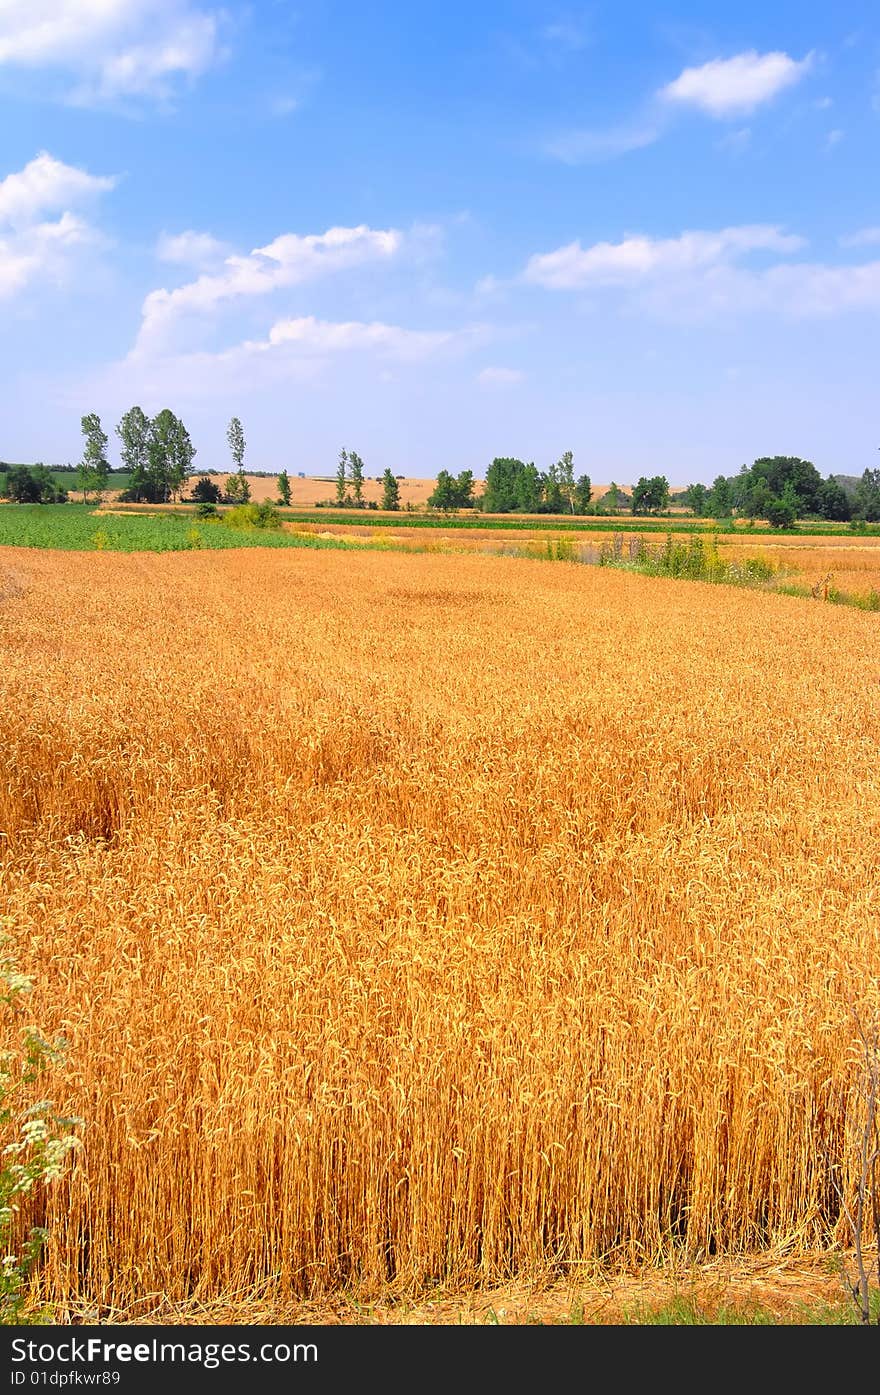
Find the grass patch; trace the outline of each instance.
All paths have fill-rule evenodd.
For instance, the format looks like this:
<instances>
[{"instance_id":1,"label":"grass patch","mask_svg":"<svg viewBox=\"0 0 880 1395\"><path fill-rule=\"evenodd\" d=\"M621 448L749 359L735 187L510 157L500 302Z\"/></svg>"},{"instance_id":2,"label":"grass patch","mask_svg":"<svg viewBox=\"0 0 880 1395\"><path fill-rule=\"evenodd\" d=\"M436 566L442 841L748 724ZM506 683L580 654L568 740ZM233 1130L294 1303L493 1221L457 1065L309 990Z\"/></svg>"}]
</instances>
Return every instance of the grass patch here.
<instances>
[{"instance_id":1,"label":"grass patch","mask_svg":"<svg viewBox=\"0 0 880 1395\"><path fill-rule=\"evenodd\" d=\"M258 526L243 518L240 526L209 520L194 522L194 514L97 514L91 506L67 505L11 505L0 507L0 545L69 551L159 552L254 547L344 549L349 545L340 539L323 539L310 535L287 532L279 528Z\"/></svg>"}]
</instances>

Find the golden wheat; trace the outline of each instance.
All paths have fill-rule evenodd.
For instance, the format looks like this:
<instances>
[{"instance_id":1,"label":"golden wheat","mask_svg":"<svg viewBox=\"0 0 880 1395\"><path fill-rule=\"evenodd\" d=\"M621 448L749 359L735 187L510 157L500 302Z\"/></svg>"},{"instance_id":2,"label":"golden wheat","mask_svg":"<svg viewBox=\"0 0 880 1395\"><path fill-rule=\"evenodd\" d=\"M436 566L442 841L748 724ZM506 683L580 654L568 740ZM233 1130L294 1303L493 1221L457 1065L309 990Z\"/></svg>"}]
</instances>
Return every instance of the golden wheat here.
<instances>
[{"instance_id":1,"label":"golden wheat","mask_svg":"<svg viewBox=\"0 0 880 1395\"><path fill-rule=\"evenodd\" d=\"M835 1183L851 1188L860 1103L852 1010L876 1011L880 939L880 703L877 618L794 599L509 558L291 552L91 556L6 550L0 556L3 663L2 901L22 967L34 976L33 1018L71 1043L52 1098L87 1121L76 1167L45 1203L51 1236L39 1288L52 1301L132 1311L152 1294L205 1301L247 1290L281 1296L406 1290L566 1271L608 1255L630 1260L827 1244L843 1227Z\"/></svg>"}]
</instances>

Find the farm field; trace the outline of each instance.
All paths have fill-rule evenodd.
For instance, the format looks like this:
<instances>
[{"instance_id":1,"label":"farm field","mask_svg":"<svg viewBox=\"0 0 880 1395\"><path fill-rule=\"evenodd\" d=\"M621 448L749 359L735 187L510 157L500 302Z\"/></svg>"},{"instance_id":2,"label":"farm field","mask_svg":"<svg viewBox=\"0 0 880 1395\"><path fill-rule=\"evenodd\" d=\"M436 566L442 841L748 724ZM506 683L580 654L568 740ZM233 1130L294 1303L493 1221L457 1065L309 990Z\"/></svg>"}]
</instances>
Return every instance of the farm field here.
<instances>
[{"instance_id":1,"label":"farm field","mask_svg":"<svg viewBox=\"0 0 880 1395\"><path fill-rule=\"evenodd\" d=\"M503 557L296 550L87 555L0 548L0 641L4 650L0 886L15 959L36 984L28 1009L44 1032L68 1037L66 1061L33 1088L86 1121L75 1166L33 1214L51 1233L37 1293L70 1317L95 1311L121 1319L222 1307L227 1321L267 1321L298 1304L429 1300L433 1292L565 1281L574 1298L595 1272L744 1256L821 1255L850 1238L835 1183L852 1198L864 1107L853 1013L877 1013L880 917L876 851L880 827L880 677L874 616L787 597Z\"/></svg>"}]
</instances>

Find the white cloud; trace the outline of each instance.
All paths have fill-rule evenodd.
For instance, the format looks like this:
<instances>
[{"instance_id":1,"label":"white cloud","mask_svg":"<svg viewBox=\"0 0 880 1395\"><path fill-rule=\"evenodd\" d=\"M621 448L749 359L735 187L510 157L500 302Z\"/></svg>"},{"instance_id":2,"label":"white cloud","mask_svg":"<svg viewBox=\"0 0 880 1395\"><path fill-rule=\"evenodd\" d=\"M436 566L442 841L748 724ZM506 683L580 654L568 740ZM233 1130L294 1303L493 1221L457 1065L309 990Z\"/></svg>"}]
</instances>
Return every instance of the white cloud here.
<instances>
[{"instance_id":1,"label":"white cloud","mask_svg":"<svg viewBox=\"0 0 880 1395\"><path fill-rule=\"evenodd\" d=\"M229 247L210 234L189 230L173 235L163 232L158 239L156 254L159 259L166 262L202 268L215 265L223 260L229 253Z\"/></svg>"},{"instance_id":2,"label":"white cloud","mask_svg":"<svg viewBox=\"0 0 880 1395\"><path fill-rule=\"evenodd\" d=\"M642 306L663 317L690 322L700 322L719 317L760 312L784 315L792 319L822 318L854 311L880 312L880 260L856 266L834 266L818 263L778 265L758 271L732 266L715 268L703 276L673 284L651 286L642 299Z\"/></svg>"},{"instance_id":3,"label":"white cloud","mask_svg":"<svg viewBox=\"0 0 880 1395\"><path fill-rule=\"evenodd\" d=\"M167 99L179 78L196 78L219 58L218 15L198 9L188 0L2 0L0 7L0 65L58 72L76 83L66 94L74 103L91 104L128 97Z\"/></svg>"},{"instance_id":4,"label":"white cloud","mask_svg":"<svg viewBox=\"0 0 880 1395\"><path fill-rule=\"evenodd\" d=\"M519 370L502 367L489 366L480 371L477 375L477 381L483 386L505 386L518 384L524 380L525 374Z\"/></svg>"},{"instance_id":5,"label":"white cloud","mask_svg":"<svg viewBox=\"0 0 880 1395\"><path fill-rule=\"evenodd\" d=\"M584 249L578 240L549 253L532 255L523 273L523 280L550 289L577 289L594 286L624 286L637 284L652 277L682 274L724 263L753 251L792 252L804 245L803 239L770 225L745 225L715 231L687 231L673 239L653 239L647 236L629 235L618 243L603 242Z\"/></svg>"},{"instance_id":6,"label":"white cloud","mask_svg":"<svg viewBox=\"0 0 880 1395\"><path fill-rule=\"evenodd\" d=\"M545 143L544 150L546 154L567 164L593 163L615 158L631 151L644 148L656 142L661 134L656 123L600 130L576 129L561 133Z\"/></svg>"},{"instance_id":7,"label":"white cloud","mask_svg":"<svg viewBox=\"0 0 880 1395\"><path fill-rule=\"evenodd\" d=\"M605 289L623 294L622 306L681 322L698 322L745 313L766 312L798 319L815 318L856 311L880 312L880 261L840 266L809 262L782 262L756 267L741 264L750 253L792 254L804 246L804 240L773 226L758 225L728 228L715 232L687 232L672 240L629 235L621 243L600 243L585 249L577 242L531 259L519 279L556 290ZM880 243L880 228L866 228L840 241L849 247Z\"/></svg>"},{"instance_id":8,"label":"white cloud","mask_svg":"<svg viewBox=\"0 0 880 1395\"><path fill-rule=\"evenodd\" d=\"M70 268L73 249L102 241L101 235L70 207L89 201L97 195L114 187L116 179L106 176L94 176L83 170L66 165L44 151L20 171L6 176L0 183L0 298L8 298L32 282L61 281ZM61 214L56 220L46 219L45 214Z\"/></svg>"},{"instance_id":9,"label":"white cloud","mask_svg":"<svg viewBox=\"0 0 880 1395\"><path fill-rule=\"evenodd\" d=\"M333 322L319 320L312 316L280 320L271 327L267 341L246 341L240 348L247 353L264 353L283 348L308 356L320 356L353 351L372 351L403 360L421 359L454 344L462 344L482 334L482 326L463 331L436 331L412 330L380 322Z\"/></svg>"},{"instance_id":10,"label":"white cloud","mask_svg":"<svg viewBox=\"0 0 880 1395\"><path fill-rule=\"evenodd\" d=\"M839 237L839 244L844 247L856 247L880 244L880 226L871 226L859 230L854 233Z\"/></svg>"},{"instance_id":11,"label":"white cloud","mask_svg":"<svg viewBox=\"0 0 880 1395\"><path fill-rule=\"evenodd\" d=\"M59 211L113 188L116 182L114 177L94 176L83 170L63 163L44 151L39 154L20 171L6 176L0 183L0 225L5 223L14 227L30 225L41 214Z\"/></svg>"},{"instance_id":12,"label":"white cloud","mask_svg":"<svg viewBox=\"0 0 880 1395\"><path fill-rule=\"evenodd\" d=\"M365 362L378 378L387 380L387 363L414 364L435 356L463 354L486 345L493 335L489 327L478 323L453 330L416 330L382 322L333 322L309 316L276 321L265 339L244 341L217 351L148 354L132 352L124 359L108 366L90 384L90 391L122 401L134 394L144 400L159 402L172 393L185 400L216 401L250 391L262 391L268 387L320 381L328 366L345 357Z\"/></svg>"},{"instance_id":13,"label":"white cloud","mask_svg":"<svg viewBox=\"0 0 880 1395\"><path fill-rule=\"evenodd\" d=\"M844 133L842 129L836 128L827 133L822 147L826 150L830 150L843 139Z\"/></svg>"},{"instance_id":14,"label":"white cloud","mask_svg":"<svg viewBox=\"0 0 880 1395\"><path fill-rule=\"evenodd\" d=\"M715 59L699 67L687 68L672 82L662 88L658 95L667 102L696 106L716 118L748 113L775 97L779 92L801 80L811 68L813 61L812 52L799 62L783 52L758 53L752 50L725 60Z\"/></svg>"},{"instance_id":15,"label":"white cloud","mask_svg":"<svg viewBox=\"0 0 880 1395\"><path fill-rule=\"evenodd\" d=\"M189 313L209 313L224 303L238 298L260 296L366 262L391 258L401 245L402 235L395 230L374 230L363 224L352 228L334 227L321 234L308 235L284 234L246 255L228 255L219 273L205 275L176 289L157 289L146 297L142 310L142 322L137 348L145 351L162 341L180 316Z\"/></svg>"}]
</instances>

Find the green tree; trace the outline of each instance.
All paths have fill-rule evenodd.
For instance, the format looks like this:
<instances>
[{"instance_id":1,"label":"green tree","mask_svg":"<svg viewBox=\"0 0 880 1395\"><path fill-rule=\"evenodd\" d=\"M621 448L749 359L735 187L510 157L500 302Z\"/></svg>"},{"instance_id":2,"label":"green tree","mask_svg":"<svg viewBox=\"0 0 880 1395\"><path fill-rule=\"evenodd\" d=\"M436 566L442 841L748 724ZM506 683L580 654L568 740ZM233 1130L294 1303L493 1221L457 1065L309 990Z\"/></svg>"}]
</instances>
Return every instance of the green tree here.
<instances>
[{"instance_id":1,"label":"green tree","mask_svg":"<svg viewBox=\"0 0 880 1395\"><path fill-rule=\"evenodd\" d=\"M77 479L85 502L89 492L101 492L106 488L110 467L106 454L108 438L102 429L99 415L92 413L82 417L81 426L85 440L84 453L77 469Z\"/></svg>"},{"instance_id":2,"label":"green tree","mask_svg":"<svg viewBox=\"0 0 880 1395\"><path fill-rule=\"evenodd\" d=\"M153 502L166 502L180 491L192 471L192 462L196 453L184 424L170 409L164 408L150 424L147 446L148 452L148 483Z\"/></svg>"},{"instance_id":3,"label":"green tree","mask_svg":"<svg viewBox=\"0 0 880 1395\"><path fill-rule=\"evenodd\" d=\"M245 440L241 420L234 416L230 421L227 430L227 439L235 468L238 473L243 473L244 468Z\"/></svg>"},{"instance_id":4,"label":"green tree","mask_svg":"<svg viewBox=\"0 0 880 1395\"><path fill-rule=\"evenodd\" d=\"M449 471L441 470L437 477L435 488L427 501L429 507L448 512L456 508L456 494L455 479Z\"/></svg>"},{"instance_id":5,"label":"green tree","mask_svg":"<svg viewBox=\"0 0 880 1395\"><path fill-rule=\"evenodd\" d=\"M791 528L796 521L797 513L797 505L790 494L781 498L773 496L766 508L766 516L771 527L779 529Z\"/></svg>"},{"instance_id":6,"label":"green tree","mask_svg":"<svg viewBox=\"0 0 880 1395\"><path fill-rule=\"evenodd\" d=\"M573 452L565 451L557 464L557 474L561 495L569 512L575 513L575 506L576 485L574 475Z\"/></svg>"},{"instance_id":7,"label":"green tree","mask_svg":"<svg viewBox=\"0 0 880 1395\"><path fill-rule=\"evenodd\" d=\"M848 494L839 481L830 476L821 484L817 493L817 510L822 518L834 521L848 521L852 515L852 508Z\"/></svg>"},{"instance_id":8,"label":"green tree","mask_svg":"<svg viewBox=\"0 0 880 1395\"><path fill-rule=\"evenodd\" d=\"M606 510L616 514L620 506L621 500L623 496L620 489L613 480L607 490L602 500L603 508Z\"/></svg>"},{"instance_id":9,"label":"green tree","mask_svg":"<svg viewBox=\"0 0 880 1395\"><path fill-rule=\"evenodd\" d=\"M880 470L867 468L863 473L857 485L854 498L853 516L867 522L880 522Z\"/></svg>"},{"instance_id":10,"label":"green tree","mask_svg":"<svg viewBox=\"0 0 880 1395\"><path fill-rule=\"evenodd\" d=\"M696 517L703 517L709 490L701 482L687 486L684 492L684 502Z\"/></svg>"},{"instance_id":11,"label":"green tree","mask_svg":"<svg viewBox=\"0 0 880 1395\"><path fill-rule=\"evenodd\" d=\"M150 420L137 404L124 414L116 428L116 434L120 437L121 445L120 455L123 468L131 474L129 492L137 500L149 486L149 443Z\"/></svg>"},{"instance_id":12,"label":"green tree","mask_svg":"<svg viewBox=\"0 0 880 1395\"><path fill-rule=\"evenodd\" d=\"M399 507L399 484L390 468L386 468L382 477L383 490L381 508L387 511L397 511Z\"/></svg>"},{"instance_id":13,"label":"green tree","mask_svg":"<svg viewBox=\"0 0 880 1395\"><path fill-rule=\"evenodd\" d=\"M631 505L633 514L657 514L669 506L670 486L665 476L658 475L653 477L640 477L632 492Z\"/></svg>"},{"instance_id":14,"label":"green tree","mask_svg":"<svg viewBox=\"0 0 880 1395\"><path fill-rule=\"evenodd\" d=\"M364 462L356 452L350 452L349 461L354 504L361 508L363 501Z\"/></svg>"},{"instance_id":15,"label":"green tree","mask_svg":"<svg viewBox=\"0 0 880 1395\"><path fill-rule=\"evenodd\" d=\"M787 488L799 516L817 512L817 495L822 483L820 474L813 463L798 457L776 456L759 458L754 461L747 474L751 488L762 479L772 494L781 500Z\"/></svg>"},{"instance_id":16,"label":"green tree","mask_svg":"<svg viewBox=\"0 0 880 1395\"><path fill-rule=\"evenodd\" d=\"M441 470L438 475L435 488L427 502L429 507L435 508L448 512L456 509L472 507L474 503L473 494L474 484L472 471L463 470L457 477L445 470Z\"/></svg>"},{"instance_id":17,"label":"green tree","mask_svg":"<svg viewBox=\"0 0 880 1395\"><path fill-rule=\"evenodd\" d=\"M44 464L37 464L31 467L18 466L10 467L5 477L5 494L12 502L23 503L62 503L67 501L68 497L67 491L57 484L50 470Z\"/></svg>"},{"instance_id":18,"label":"green tree","mask_svg":"<svg viewBox=\"0 0 880 1395\"><path fill-rule=\"evenodd\" d=\"M565 502L562 483L560 476L560 464L556 463L550 466L544 478L543 501L542 512L559 513L563 511Z\"/></svg>"},{"instance_id":19,"label":"green tree","mask_svg":"<svg viewBox=\"0 0 880 1395\"><path fill-rule=\"evenodd\" d=\"M727 478L720 474L713 482L706 503L706 516L716 518L725 518L731 516L733 505L731 487Z\"/></svg>"},{"instance_id":20,"label":"green tree","mask_svg":"<svg viewBox=\"0 0 880 1395\"><path fill-rule=\"evenodd\" d=\"M586 513L592 499L592 489L590 477L586 475L583 475L576 481L574 497L575 511L580 514Z\"/></svg>"},{"instance_id":21,"label":"green tree","mask_svg":"<svg viewBox=\"0 0 880 1395\"><path fill-rule=\"evenodd\" d=\"M279 501L282 506L289 507L291 500L291 487L289 475L286 470L282 470L279 474L277 482L278 487Z\"/></svg>"},{"instance_id":22,"label":"green tree","mask_svg":"<svg viewBox=\"0 0 880 1395\"><path fill-rule=\"evenodd\" d=\"M207 475L203 475L194 483L190 496L191 500L198 503L215 504L220 503L221 495L220 487Z\"/></svg>"},{"instance_id":23,"label":"green tree","mask_svg":"<svg viewBox=\"0 0 880 1395\"><path fill-rule=\"evenodd\" d=\"M336 475L336 501L338 505L342 506L346 504L347 500L347 476L348 454L346 450L342 448L339 458Z\"/></svg>"},{"instance_id":24,"label":"green tree","mask_svg":"<svg viewBox=\"0 0 880 1395\"><path fill-rule=\"evenodd\" d=\"M227 501L234 504L247 504L251 498L250 484L244 472L234 472L227 477L224 489L224 494Z\"/></svg>"}]
</instances>

